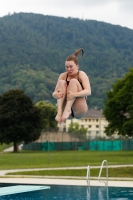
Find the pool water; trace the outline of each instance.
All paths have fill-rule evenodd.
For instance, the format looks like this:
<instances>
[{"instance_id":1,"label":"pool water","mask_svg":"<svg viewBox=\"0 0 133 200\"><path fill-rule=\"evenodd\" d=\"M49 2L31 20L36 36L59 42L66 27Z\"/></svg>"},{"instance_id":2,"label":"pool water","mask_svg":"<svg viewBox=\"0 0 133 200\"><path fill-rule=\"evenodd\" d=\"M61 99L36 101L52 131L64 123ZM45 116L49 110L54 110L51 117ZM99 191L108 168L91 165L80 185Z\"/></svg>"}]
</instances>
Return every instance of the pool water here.
<instances>
[{"instance_id":1,"label":"pool water","mask_svg":"<svg viewBox=\"0 0 133 200\"><path fill-rule=\"evenodd\" d=\"M89 186L91 187L85 186L66 186L54 185L50 185L50 189L41 190L37 191L27 192L9 195L2 196L1 195L0 200L133 200L133 188L114 187L110 187L106 188L107 187ZM5 185L0 186L3 187L5 187Z\"/></svg>"}]
</instances>

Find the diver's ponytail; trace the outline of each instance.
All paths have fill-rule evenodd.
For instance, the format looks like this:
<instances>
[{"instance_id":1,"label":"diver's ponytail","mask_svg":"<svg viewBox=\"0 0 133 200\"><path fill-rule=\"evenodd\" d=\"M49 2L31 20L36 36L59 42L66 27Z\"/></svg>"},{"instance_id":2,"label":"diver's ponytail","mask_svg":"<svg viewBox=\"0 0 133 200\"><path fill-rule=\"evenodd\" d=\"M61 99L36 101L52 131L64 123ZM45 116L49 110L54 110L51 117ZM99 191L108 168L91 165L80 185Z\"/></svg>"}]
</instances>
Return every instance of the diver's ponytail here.
<instances>
[{"instance_id":1,"label":"diver's ponytail","mask_svg":"<svg viewBox=\"0 0 133 200\"><path fill-rule=\"evenodd\" d=\"M78 56L81 51L82 51L82 58L84 54L84 50L81 48L77 50L76 50L74 54L70 55L66 58L66 61L71 61L71 60L75 62L76 65L78 65Z\"/></svg>"},{"instance_id":2,"label":"diver's ponytail","mask_svg":"<svg viewBox=\"0 0 133 200\"><path fill-rule=\"evenodd\" d=\"M74 54L77 58L79 54L82 50L82 58L84 54L84 50L81 48L77 50L76 51Z\"/></svg>"}]
</instances>

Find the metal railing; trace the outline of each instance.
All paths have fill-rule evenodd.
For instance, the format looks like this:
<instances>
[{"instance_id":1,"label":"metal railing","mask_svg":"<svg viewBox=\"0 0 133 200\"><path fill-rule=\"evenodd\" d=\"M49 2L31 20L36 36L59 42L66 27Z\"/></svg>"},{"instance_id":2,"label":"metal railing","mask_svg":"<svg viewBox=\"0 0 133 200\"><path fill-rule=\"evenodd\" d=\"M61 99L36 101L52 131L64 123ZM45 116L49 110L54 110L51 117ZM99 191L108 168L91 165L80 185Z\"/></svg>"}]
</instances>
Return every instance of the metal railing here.
<instances>
[{"instance_id":1,"label":"metal railing","mask_svg":"<svg viewBox=\"0 0 133 200\"><path fill-rule=\"evenodd\" d=\"M87 185L90 186L90 166L88 164L87 169L87 173L86 177Z\"/></svg>"},{"instance_id":2,"label":"metal railing","mask_svg":"<svg viewBox=\"0 0 133 200\"><path fill-rule=\"evenodd\" d=\"M101 163L100 173L99 171L98 181L101 182L105 183L105 186L108 187L108 161L107 160L103 160L102 165ZM106 181L101 181L100 179L103 167L105 162L106 162Z\"/></svg>"}]
</instances>

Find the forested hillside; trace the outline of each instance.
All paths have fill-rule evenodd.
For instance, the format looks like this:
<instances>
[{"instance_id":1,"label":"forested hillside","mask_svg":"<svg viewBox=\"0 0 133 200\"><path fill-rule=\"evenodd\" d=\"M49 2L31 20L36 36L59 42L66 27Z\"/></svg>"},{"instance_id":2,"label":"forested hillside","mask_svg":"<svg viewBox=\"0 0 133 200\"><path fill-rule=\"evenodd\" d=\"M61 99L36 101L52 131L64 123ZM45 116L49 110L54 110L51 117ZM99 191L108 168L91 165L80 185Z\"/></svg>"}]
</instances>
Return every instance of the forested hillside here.
<instances>
[{"instance_id":1,"label":"forested hillside","mask_svg":"<svg viewBox=\"0 0 133 200\"><path fill-rule=\"evenodd\" d=\"M106 97L105 92L111 88L112 83L115 83L116 79L120 78L127 72L129 68L133 67L133 30L126 28L101 22L90 20L83 20L72 18L67 18L41 15L29 13L23 13L8 15L0 18L0 94L11 89L16 88L23 89L27 95L29 95L33 100L35 102L42 100L47 100L55 104L55 101L51 95L54 89L59 73L65 71L65 61L66 57L74 52L78 48L82 47L85 51L85 55L83 58L79 57L80 69L85 71L89 76L92 89L92 94L88 99L88 103L90 108L94 107L103 108L104 102Z\"/></svg>"}]
</instances>

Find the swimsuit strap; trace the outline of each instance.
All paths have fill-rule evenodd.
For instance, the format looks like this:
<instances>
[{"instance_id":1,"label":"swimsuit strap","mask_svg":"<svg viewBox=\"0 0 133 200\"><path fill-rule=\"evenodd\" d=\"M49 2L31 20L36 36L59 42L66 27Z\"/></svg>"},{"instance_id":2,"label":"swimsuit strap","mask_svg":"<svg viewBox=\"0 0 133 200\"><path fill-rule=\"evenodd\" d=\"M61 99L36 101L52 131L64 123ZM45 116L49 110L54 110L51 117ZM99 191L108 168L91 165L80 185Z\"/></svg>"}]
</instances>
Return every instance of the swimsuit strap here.
<instances>
[{"instance_id":1,"label":"swimsuit strap","mask_svg":"<svg viewBox=\"0 0 133 200\"><path fill-rule=\"evenodd\" d=\"M69 81L67 79L68 77L68 73L66 77L67 86L68 84L69 86Z\"/></svg>"},{"instance_id":2,"label":"swimsuit strap","mask_svg":"<svg viewBox=\"0 0 133 200\"><path fill-rule=\"evenodd\" d=\"M77 79L81 85L82 89L84 89L82 83L79 79L79 71L78 69L77 78ZM68 75L67 73L66 80L68 86L69 84L70 81L67 80L68 76Z\"/></svg>"},{"instance_id":3,"label":"swimsuit strap","mask_svg":"<svg viewBox=\"0 0 133 200\"><path fill-rule=\"evenodd\" d=\"M77 77L79 82L80 82L79 79L79 71L78 69Z\"/></svg>"},{"instance_id":4,"label":"swimsuit strap","mask_svg":"<svg viewBox=\"0 0 133 200\"><path fill-rule=\"evenodd\" d=\"M67 72L66 80L67 82L68 74Z\"/></svg>"}]
</instances>

